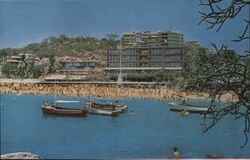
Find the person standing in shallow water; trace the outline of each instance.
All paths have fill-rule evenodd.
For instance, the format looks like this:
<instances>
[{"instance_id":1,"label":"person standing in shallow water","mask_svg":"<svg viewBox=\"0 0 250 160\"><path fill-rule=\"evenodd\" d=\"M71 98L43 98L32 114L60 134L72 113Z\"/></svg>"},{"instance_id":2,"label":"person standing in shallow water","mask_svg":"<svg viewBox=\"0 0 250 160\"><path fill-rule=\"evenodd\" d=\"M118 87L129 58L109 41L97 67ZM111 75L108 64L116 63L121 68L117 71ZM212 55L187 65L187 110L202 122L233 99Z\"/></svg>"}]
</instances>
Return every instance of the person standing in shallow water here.
<instances>
[{"instance_id":1,"label":"person standing in shallow water","mask_svg":"<svg viewBox=\"0 0 250 160\"><path fill-rule=\"evenodd\" d=\"M177 147L173 147L173 158L175 159L179 159L180 158L180 154Z\"/></svg>"}]
</instances>

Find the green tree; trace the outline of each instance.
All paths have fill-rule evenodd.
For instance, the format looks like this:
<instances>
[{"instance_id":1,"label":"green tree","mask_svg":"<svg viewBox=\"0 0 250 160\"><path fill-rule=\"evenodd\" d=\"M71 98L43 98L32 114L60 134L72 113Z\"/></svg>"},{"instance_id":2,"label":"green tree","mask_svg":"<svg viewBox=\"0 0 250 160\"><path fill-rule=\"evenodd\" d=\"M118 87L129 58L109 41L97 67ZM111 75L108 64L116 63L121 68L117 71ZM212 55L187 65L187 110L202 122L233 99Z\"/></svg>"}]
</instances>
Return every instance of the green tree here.
<instances>
[{"instance_id":1,"label":"green tree","mask_svg":"<svg viewBox=\"0 0 250 160\"><path fill-rule=\"evenodd\" d=\"M163 68L161 70L156 72L153 76L154 76L154 81L161 82L165 81L169 81L169 79L170 81L169 76L171 73L170 73Z\"/></svg>"},{"instance_id":2,"label":"green tree","mask_svg":"<svg viewBox=\"0 0 250 160\"><path fill-rule=\"evenodd\" d=\"M33 74L33 78L37 78L44 74L46 66L44 65L34 65L32 70Z\"/></svg>"},{"instance_id":3,"label":"green tree","mask_svg":"<svg viewBox=\"0 0 250 160\"><path fill-rule=\"evenodd\" d=\"M54 73L59 69L62 67L60 63L56 61L55 56L54 58L54 54L52 54L49 58L50 63L49 67L47 71L49 72L47 73Z\"/></svg>"},{"instance_id":4,"label":"green tree","mask_svg":"<svg viewBox=\"0 0 250 160\"><path fill-rule=\"evenodd\" d=\"M21 54L23 55L20 57L22 57L21 62L20 61L17 67L16 74L18 77L24 78L27 77L27 70L28 64L25 60L25 54Z\"/></svg>"},{"instance_id":5,"label":"green tree","mask_svg":"<svg viewBox=\"0 0 250 160\"><path fill-rule=\"evenodd\" d=\"M2 69L2 73L6 75L8 77L13 77L11 76L15 75L15 73L16 67L13 65L9 63L5 63L4 65L3 63Z\"/></svg>"},{"instance_id":6,"label":"green tree","mask_svg":"<svg viewBox=\"0 0 250 160\"><path fill-rule=\"evenodd\" d=\"M34 78L34 74L33 71L34 67L33 69L34 65L34 62L30 62L32 63L28 63L25 71L25 78Z\"/></svg>"},{"instance_id":7,"label":"green tree","mask_svg":"<svg viewBox=\"0 0 250 160\"><path fill-rule=\"evenodd\" d=\"M68 37L64 34L63 34L59 36L59 38L61 41L65 41L71 39Z\"/></svg>"},{"instance_id":8,"label":"green tree","mask_svg":"<svg viewBox=\"0 0 250 160\"><path fill-rule=\"evenodd\" d=\"M114 48L118 45L119 41L117 38L120 36L114 33L108 33L110 34L106 34L107 40L107 47L112 48Z\"/></svg>"},{"instance_id":9,"label":"green tree","mask_svg":"<svg viewBox=\"0 0 250 160\"><path fill-rule=\"evenodd\" d=\"M194 68L193 62L194 62L196 56L200 53L203 48L202 48L195 42L189 42L191 43L186 43L184 47L184 70L187 74L187 78L189 76L188 73L192 71Z\"/></svg>"},{"instance_id":10,"label":"green tree","mask_svg":"<svg viewBox=\"0 0 250 160\"><path fill-rule=\"evenodd\" d=\"M6 49L0 49L0 58L5 57L9 54L8 53Z\"/></svg>"}]
</instances>

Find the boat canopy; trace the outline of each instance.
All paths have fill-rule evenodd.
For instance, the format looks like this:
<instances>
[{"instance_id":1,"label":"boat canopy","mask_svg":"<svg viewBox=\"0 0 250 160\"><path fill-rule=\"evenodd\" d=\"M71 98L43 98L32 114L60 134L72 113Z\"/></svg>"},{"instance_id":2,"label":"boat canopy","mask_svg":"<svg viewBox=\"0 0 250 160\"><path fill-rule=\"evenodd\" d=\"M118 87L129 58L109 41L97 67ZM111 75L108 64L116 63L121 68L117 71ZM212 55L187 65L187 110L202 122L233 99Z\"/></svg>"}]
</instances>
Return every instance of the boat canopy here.
<instances>
[{"instance_id":1,"label":"boat canopy","mask_svg":"<svg viewBox=\"0 0 250 160\"><path fill-rule=\"evenodd\" d=\"M61 100L57 100L53 102L58 103L80 103L80 101L75 101Z\"/></svg>"},{"instance_id":2,"label":"boat canopy","mask_svg":"<svg viewBox=\"0 0 250 160\"><path fill-rule=\"evenodd\" d=\"M104 105L107 104L121 104L119 101L112 98L102 98L96 97L93 97L89 98L89 99L91 103L96 103Z\"/></svg>"}]
</instances>

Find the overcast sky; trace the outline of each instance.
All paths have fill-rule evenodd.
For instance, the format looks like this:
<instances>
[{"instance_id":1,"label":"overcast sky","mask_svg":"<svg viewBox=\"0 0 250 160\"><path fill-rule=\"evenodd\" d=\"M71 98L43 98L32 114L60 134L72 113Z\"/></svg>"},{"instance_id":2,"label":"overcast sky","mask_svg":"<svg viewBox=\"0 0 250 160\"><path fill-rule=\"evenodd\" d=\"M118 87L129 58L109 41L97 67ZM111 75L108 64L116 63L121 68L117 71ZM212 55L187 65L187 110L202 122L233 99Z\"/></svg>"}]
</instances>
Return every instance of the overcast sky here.
<instances>
[{"instance_id":1,"label":"overcast sky","mask_svg":"<svg viewBox=\"0 0 250 160\"><path fill-rule=\"evenodd\" d=\"M174 31L183 32L185 41L192 40L199 41L205 47L209 47L211 42L228 44L230 48L236 49L239 53L250 47L247 41L237 44L231 42L244 28L244 24L241 20L249 15L248 10L243 11L238 18L226 23L222 30L218 33L214 30L206 30L207 25L197 25L200 20L198 11L204 9L199 5L199 0L24 0L0 0L0 48L12 47L23 47L30 43L39 42L50 36L58 36L62 34L69 36L93 36L99 38L105 37L106 33L115 33L121 36L124 32L141 31L150 31L154 32L161 31Z\"/></svg>"}]
</instances>

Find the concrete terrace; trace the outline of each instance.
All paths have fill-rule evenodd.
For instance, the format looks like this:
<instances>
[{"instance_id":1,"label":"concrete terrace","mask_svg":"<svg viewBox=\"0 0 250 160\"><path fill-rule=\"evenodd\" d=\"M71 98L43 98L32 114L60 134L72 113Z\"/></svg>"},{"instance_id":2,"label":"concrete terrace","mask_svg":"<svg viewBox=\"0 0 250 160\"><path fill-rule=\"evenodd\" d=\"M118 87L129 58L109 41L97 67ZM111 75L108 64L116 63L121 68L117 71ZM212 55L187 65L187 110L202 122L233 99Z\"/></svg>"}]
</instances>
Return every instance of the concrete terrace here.
<instances>
[{"instance_id":1,"label":"concrete terrace","mask_svg":"<svg viewBox=\"0 0 250 160\"><path fill-rule=\"evenodd\" d=\"M67 81L63 80L63 81L58 80L48 81L37 79L0 79L0 83L31 83L48 84L92 84L109 85L118 85L118 82L97 81ZM135 82L126 81L122 82L122 85L134 85L141 86L139 85L148 86L152 86L156 85L163 86L168 86L171 84L168 82Z\"/></svg>"}]
</instances>

